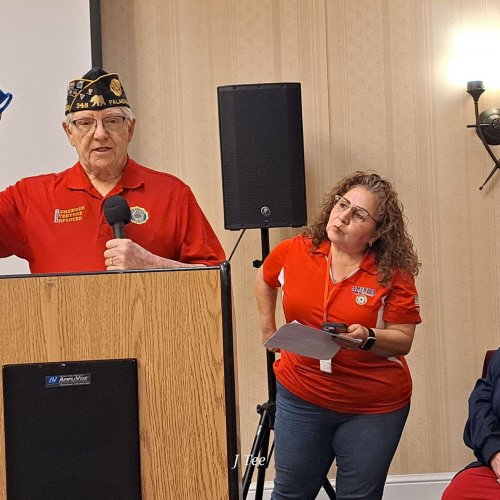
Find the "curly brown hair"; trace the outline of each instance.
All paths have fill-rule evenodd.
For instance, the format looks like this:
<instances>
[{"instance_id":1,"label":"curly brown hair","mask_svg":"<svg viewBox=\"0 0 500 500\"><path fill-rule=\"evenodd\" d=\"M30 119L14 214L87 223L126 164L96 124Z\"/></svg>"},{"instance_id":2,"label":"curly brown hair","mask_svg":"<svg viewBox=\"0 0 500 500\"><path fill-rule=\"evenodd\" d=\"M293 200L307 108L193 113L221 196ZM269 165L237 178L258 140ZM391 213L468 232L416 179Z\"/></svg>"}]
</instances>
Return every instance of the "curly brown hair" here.
<instances>
[{"instance_id":1,"label":"curly brown hair","mask_svg":"<svg viewBox=\"0 0 500 500\"><path fill-rule=\"evenodd\" d=\"M372 244L372 249L375 253L375 261L380 283L385 286L389 283L395 269L417 276L421 264L414 248L413 241L407 230L407 219L403 212L403 204L399 201L398 196L391 183L376 173L358 171L341 179L325 197L320 213L316 220L306 228L303 235L313 240L313 250L317 249L322 242L328 239L326 228L335 200L336 195L343 195L356 186L361 186L375 194L380 201L377 227L379 231L379 238Z\"/></svg>"}]
</instances>

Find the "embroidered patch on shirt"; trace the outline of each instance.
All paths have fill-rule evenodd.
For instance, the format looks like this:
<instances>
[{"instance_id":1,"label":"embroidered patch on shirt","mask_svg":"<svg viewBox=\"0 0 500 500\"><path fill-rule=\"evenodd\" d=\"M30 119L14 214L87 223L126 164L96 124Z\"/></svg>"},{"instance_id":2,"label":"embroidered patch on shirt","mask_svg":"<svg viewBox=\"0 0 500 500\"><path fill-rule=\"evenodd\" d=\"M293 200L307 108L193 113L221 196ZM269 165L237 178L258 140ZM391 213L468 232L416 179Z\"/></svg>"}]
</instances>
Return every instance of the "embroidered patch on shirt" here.
<instances>
[{"instance_id":1,"label":"embroidered patch on shirt","mask_svg":"<svg viewBox=\"0 0 500 500\"><path fill-rule=\"evenodd\" d=\"M148 212L143 208L141 207L135 206L130 208L131 214L131 222L132 222L136 224L142 224L146 222L148 220L149 216Z\"/></svg>"},{"instance_id":2,"label":"embroidered patch on shirt","mask_svg":"<svg viewBox=\"0 0 500 500\"><path fill-rule=\"evenodd\" d=\"M60 209L58 208L54 209L54 220L53 218L54 223L65 223L82 221L85 208L85 206L74 207L76 208L64 209Z\"/></svg>"},{"instance_id":3,"label":"embroidered patch on shirt","mask_svg":"<svg viewBox=\"0 0 500 500\"><path fill-rule=\"evenodd\" d=\"M358 305L364 305L366 304L368 299L367 299L366 295L362 294L358 294L360 295L357 295L355 300Z\"/></svg>"},{"instance_id":4,"label":"embroidered patch on shirt","mask_svg":"<svg viewBox=\"0 0 500 500\"><path fill-rule=\"evenodd\" d=\"M352 288L352 292L358 294L366 295L372 297L374 297L376 293L375 289L365 287L357 286L353 286Z\"/></svg>"}]
</instances>

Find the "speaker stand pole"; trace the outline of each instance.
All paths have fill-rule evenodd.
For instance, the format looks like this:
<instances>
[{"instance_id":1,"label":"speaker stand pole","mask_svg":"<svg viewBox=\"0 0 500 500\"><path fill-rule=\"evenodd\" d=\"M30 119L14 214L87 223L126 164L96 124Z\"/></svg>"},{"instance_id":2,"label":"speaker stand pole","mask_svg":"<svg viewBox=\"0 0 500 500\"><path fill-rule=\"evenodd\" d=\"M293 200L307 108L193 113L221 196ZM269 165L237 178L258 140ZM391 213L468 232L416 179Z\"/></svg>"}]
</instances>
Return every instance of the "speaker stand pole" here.
<instances>
[{"instance_id":1,"label":"speaker stand pole","mask_svg":"<svg viewBox=\"0 0 500 500\"><path fill-rule=\"evenodd\" d=\"M255 500L262 500L266 471L273 451L268 453L271 431L274 427L274 420L276 401L276 381L273 369L273 365L275 360L275 355L273 352L266 350L267 379L268 385L268 401L265 403L256 407L260 417L250 454L245 457L246 468L242 483L243 491L243 498L246 499L255 467L257 464L258 470L255 498ZM254 267L259 268L270 252L269 239L269 228L261 228L261 238L262 260L257 260L252 263Z\"/></svg>"},{"instance_id":2,"label":"speaker stand pole","mask_svg":"<svg viewBox=\"0 0 500 500\"><path fill-rule=\"evenodd\" d=\"M249 454L245 456L245 463L246 467L242 483L243 500L247 498L249 488L256 464L258 469L256 487L254 500L262 500L266 473L274 447L274 442L269 452L269 447L271 432L274 428L274 422L276 407L276 379L274 373L273 366L275 359L275 354L266 349L267 383L268 381L268 401L261 405L257 405L257 411L260 417L253 443ZM269 235L269 228L261 228L261 240L262 260L255 260L252 265L256 268L260 268L265 259L270 254ZM335 500L336 496L335 492L328 479L324 479L323 488L327 494L330 500Z\"/></svg>"}]
</instances>

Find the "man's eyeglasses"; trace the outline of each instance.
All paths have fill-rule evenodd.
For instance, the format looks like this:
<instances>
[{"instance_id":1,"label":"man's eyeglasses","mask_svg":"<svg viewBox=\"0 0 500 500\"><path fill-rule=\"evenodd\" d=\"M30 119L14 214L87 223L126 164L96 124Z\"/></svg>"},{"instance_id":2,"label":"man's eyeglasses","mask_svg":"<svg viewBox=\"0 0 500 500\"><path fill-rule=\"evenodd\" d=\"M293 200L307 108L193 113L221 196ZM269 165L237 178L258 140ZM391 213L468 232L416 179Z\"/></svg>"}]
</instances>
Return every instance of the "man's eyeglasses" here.
<instances>
[{"instance_id":1,"label":"man's eyeglasses","mask_svg":"<svg viewBox=\"0 0 500 500\"><path fill-rule=\"evenodd\" d=\"M109 132L117 132L122 130L124 123L127 118L123 116L113 115L103 118L101 122L104 128ZM73 120L72 123L76 128L78 132L85 135L94 132L97 126L98 119L93 118L84 118Z\"/></svg>"},{"instance_id":2,"label":"man's eyeglasses","mask_svg":"<svg viewBox=\"0 0 500 500\"><path fill-rule=\"evenodd\" d=\"M372 217L367 210L361 207L351 205L351 202L344 197L339 195L335 195L334 200L334 207L337 211L342 212L349 210L352 215L352 220L357 223L363 223L369 218L373 220L376 224L380 223Z\"/></svg>"}]
</instances>

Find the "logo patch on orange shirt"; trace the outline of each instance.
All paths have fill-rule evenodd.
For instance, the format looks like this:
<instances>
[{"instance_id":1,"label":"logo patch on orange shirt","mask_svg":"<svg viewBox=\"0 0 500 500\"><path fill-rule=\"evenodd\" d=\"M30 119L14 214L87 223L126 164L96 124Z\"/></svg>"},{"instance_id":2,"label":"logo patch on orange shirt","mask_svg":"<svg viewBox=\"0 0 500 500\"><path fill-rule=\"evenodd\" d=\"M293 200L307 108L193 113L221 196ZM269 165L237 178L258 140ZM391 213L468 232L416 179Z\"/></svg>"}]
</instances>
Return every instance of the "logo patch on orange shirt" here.
<instances>
[{"instance_id":1,"label":"logo patch on orange shirt","mask_svg":"<svg viewBox=\"0 0 500 500\"><path fill-rule=\"evenodd\" d=\"M362 306L366 305L368 301L368 297L374 297L377 291L372 288L360 286L352 286L352 293L356 294L355 299L356 304Z\"/></svg>"},{"instance_id":2,"label":"logo patch on orange shirt","mask_svg":"<svg viewBox=\"0 0 500 500\"><path fill-rule=\"evenodd\" d=\"M68 209L60 209L58 208L54 209L54 220L53 218L54 223L65 223L82 221L85 208L85 206L81 206Z\"/></svg>"},{"instance_id":3,"label":"logo patch on orange shirt","mask_svg":"<svg viewBox=\"0 0 500 500\"><path fill-rule=\"evenodd\" d=\"M370 297L374 297L376 293L376 290L372 288L359 286L353 286L352 288L352 292L356 294L361 294L366 295Z\"/></svg>"},{"instance_id":4,"label":"logo patch on orange shirt","mask_svg":"<svg viewBox=\"0 0 500 500\"><path fill-rule=\"evenodd\" d=\"M366 295L362 294L360 294L356 296L355 300L358 305L364 305L366 304L368 300Z\"/></svg>"}]
</instances>

